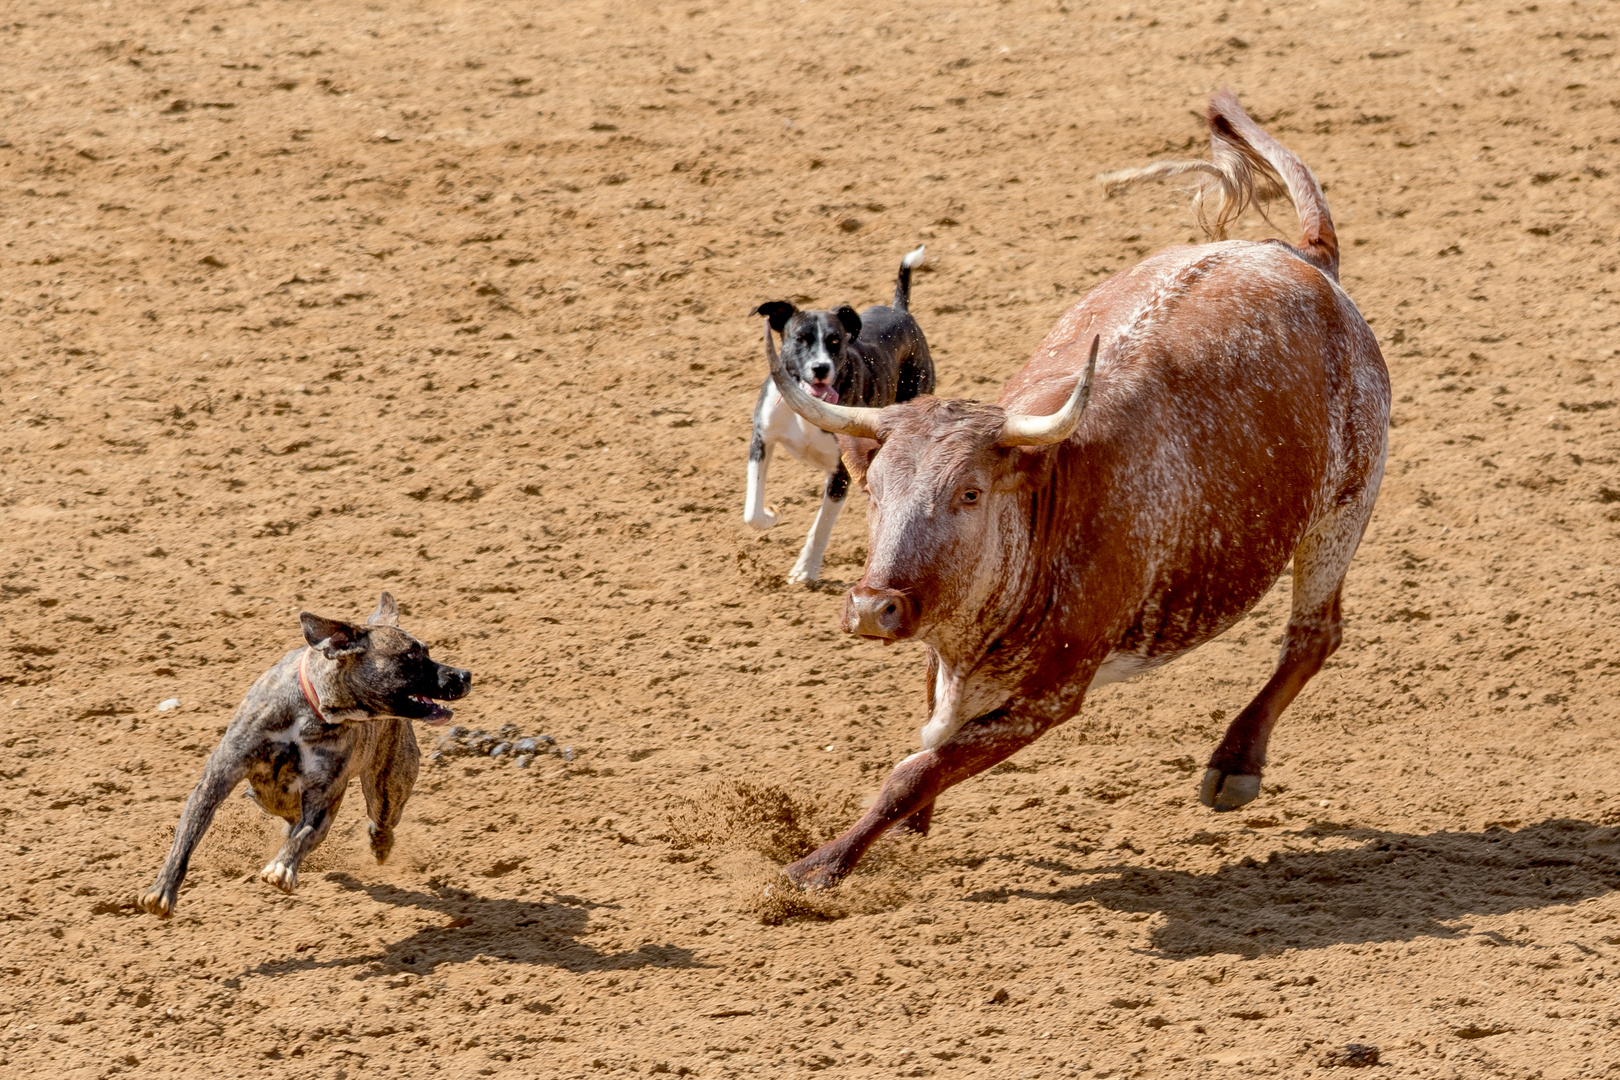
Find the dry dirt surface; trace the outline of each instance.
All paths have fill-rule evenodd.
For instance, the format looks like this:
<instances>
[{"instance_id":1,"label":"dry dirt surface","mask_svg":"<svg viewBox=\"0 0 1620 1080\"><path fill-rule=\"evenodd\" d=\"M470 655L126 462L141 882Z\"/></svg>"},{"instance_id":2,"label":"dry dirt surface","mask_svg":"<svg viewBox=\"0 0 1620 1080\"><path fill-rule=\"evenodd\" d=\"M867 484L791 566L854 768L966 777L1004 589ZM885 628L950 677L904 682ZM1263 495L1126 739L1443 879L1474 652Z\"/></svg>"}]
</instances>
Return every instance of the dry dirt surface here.
<instances>
[{"instance_id":1,"label":"dry dirt surface","mask_svg":"<svg viewBox=\"0 0 1620 1080\"><path fill-rule=\"evenodd\" d=\"M1620 745L1615 741L1620 493L1616 262L1620 228L1620 24L1605 3L1144 4L747 2L64 4L11 0L0 15L0 695L0 1070L8 1076L740 1076L1142 1077L1340 1075L1378 1054L1380 1077L1590 1077L1620 1068ZM1344 246L1344 280L1385 346L1396 394L1388 479L1348 585L1345 646L1283 719L1262 798L1234 816L1199 808L1194 787L1220 729L1267 677L1287 604L1276 592L1226 637L1154 676L1098 692L1081 715L1008 763L946 794L928 840L886 843L845 887L807 903L769 889L774 869L846 822L895 761L916 749L923 655L842 637L836 614L864 559L864 499L853 496L817 588L784 583L817 501L819 477L786 461L774 471L778 529L756 536L741 521L748 417L764 370L752 305L782 296L823 304L883 300L902 252L929 244L913 295L947 394L991 398L1064 310L1101 279L1194 232L1185 193L1168 186L1106 200L1097 172L1206 149L1198 111L1226 83L1324 179ZM400 596L409 628L478 680L456 723L557 740L527 768L464 753L426 764L391 863L370 862L357 794L290 898L255 880L279 831L239 797L216 820L171 922L134 912L201 763L254 675L298 641L297 611L363 616L384 587Z\"/></svg>"}]
</instances>

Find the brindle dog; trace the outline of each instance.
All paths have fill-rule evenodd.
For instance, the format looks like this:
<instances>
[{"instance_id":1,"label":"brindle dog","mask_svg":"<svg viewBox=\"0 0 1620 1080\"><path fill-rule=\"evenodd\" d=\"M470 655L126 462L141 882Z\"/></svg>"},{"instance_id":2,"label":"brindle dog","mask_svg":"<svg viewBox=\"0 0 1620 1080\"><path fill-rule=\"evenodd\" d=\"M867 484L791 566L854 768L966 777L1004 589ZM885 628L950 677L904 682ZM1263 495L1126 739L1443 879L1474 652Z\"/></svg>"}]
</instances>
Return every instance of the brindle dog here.
<instances>
[{"instance_id":1,"label":"brindle dog","mask_svg":"<svg viewBox=\"0 0 1620 1080\"><path fill-rule=\"evenodd\" d=\"M303 612L299 617L307 646L288 653L251 686L183 809L171 850L153 886L137 900L140 908L164 918L171 914L191 856L222 800L246 777L257 805L288 822L287 842L259 877L284 892L294 892L300 861L324 840L353 775L358 772L368 812L371 849L380 864L393 848L395 830L418 773L420 753L409 721L443 724L453 714L435 701L461 699L471 686L471 673L431 661L427 647L398 626L398 605L386 591L363 627Z\"/></svg>"}]
</instances>

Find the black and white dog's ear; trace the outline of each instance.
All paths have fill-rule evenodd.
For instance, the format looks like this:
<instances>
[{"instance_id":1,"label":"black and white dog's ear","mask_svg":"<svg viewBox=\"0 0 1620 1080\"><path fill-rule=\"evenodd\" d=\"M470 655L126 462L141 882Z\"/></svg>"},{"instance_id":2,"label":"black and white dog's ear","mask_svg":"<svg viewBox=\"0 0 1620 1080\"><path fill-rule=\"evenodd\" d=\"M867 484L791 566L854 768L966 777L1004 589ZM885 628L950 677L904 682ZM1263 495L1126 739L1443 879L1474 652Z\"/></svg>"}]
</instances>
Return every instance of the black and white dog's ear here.
<instances>
[{"instance_id":1,"label":"black and white dog's ear","mask_svg":"<svg viewBox=\"0 0 1620 1080\"><path fill-rule=\"evenodd\" d=\"M846 304L839 307L834 313L839 320L848 335L849 340L853 341L858 339L862 326L861 318L850 305Z\"/></svg>"},{"instance_id":2,"label":"black and white dog's ear","mask_svg":"<svg viewBox=\"0 0 1620 1080\"><path fill-rule=\"evenodd\" d=\"M338 620L327 619L306 611L300 614L301 625L306 642L329 659L338 659L359 654L365 650L366 630Z\"/></svg>"},{"instance_id":3,"label":"black and white dog's ear","mask_svg":"<svg viewBox=\"0 0 1620 1080\"><path fill-rule=\"evenodd\" d=\"M380 596L377 608L367 619L367 624L398 628L399 624L399 611L395 600L389 592L384 591Z\"/></svg>"},{"instance_id":4,"label":"black and white dog's ear","mask_svg":"<svg viewBox=\"0 0 1620 1080\"><path fill-rule=\"evenodd\" d=\"M792 303L785 301L771 301L760 305L750 314L768 317L772 329L778 333L782 332L791 318L796 313L796 309Z\"/></svg>"}]
</instances>

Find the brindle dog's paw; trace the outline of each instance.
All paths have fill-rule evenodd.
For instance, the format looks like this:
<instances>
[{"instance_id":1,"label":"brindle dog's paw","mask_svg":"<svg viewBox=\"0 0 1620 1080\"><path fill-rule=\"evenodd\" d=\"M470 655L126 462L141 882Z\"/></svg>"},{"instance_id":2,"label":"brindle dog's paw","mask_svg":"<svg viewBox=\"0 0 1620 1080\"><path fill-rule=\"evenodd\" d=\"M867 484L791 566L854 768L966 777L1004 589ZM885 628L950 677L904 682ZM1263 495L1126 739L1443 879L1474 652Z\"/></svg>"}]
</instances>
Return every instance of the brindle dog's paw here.
<instances>
[{"instance_id":1,"label":"brindle dog's paw","mask_svg":"<svg viewBox=\"0 0 1620 1080\"><path fill-rule=\"evenodd\" d=\"M1200 803L1219 812L1225 812L1237 809L1255 800L1260 793L1261 776L1256 774L1241 774L1227 773L1215 768L1206 769L1200 788Z\"/></svg>"},{"instance_id":2,"label":"brindle dog's paw","mask_svg":"<svg viewBox=\"0 0 1620 1080\"><path fill-rule=\"evenodd\" d=\"M172 915L174 904L174 897L162 889L154 889L140 895L136 902L140 909L162 918L168 918Z\"/></svg>"},{"instance_id":3,"label":"brindle dog's paw","mask_svg":"<svg viewBox=\"0 0 1620 1080\"><path fill-rule=\"evenodd\" d=\"M384 830L374 823L368 823L368 830L370 845L377 863L382 864L388 859L395 842L395 838L392 830Z\"/></svg>"},{"instance_id":4,"label":"brindle dog's paw","mask_svg":"<svg viewBox=\"0 0 1620 1080\"><path fill-rule=\"evenodd\" d=\"M295 868L285 863L278 861L274 861L261 870L260 879L287 894L295 893L297 882L297 872Z\"/></svg>"}]
</instances>

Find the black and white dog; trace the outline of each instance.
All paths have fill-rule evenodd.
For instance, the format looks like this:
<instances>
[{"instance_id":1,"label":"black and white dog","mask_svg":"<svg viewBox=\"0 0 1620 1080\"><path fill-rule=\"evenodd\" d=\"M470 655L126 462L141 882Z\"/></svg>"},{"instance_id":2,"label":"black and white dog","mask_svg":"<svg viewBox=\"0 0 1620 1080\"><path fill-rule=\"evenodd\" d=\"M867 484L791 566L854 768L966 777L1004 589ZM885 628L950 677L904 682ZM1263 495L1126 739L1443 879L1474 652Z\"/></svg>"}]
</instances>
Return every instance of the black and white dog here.
<instances>
[{"instance_id":1,"label":"black and white dog","mask_svg":"<svg viewBox=\"0 0 1620 1080\"><path fill-rule=\"evenodd\" d=\"M919 247L901 259L892 306L873 306L858 314L847 304L831 311L799 311L788 301L763 302L752 314L766 316L772 329L781 335L783 366L814 396L833 403L880 408L934 391L935 375L926 339L908 310L911 270L923 261L924 247ZM776 525L776 510L765 505L764 489L773 449L778 445L799 460L827 471L824 495L810 534L787 580L804 584L817 580L832 530L849 491L850 475L844 467L836 437L809 424L785 404L768 374L761 388L753 416L744 517L747 524L762 531Z\"/></svg>"}]
</instances>

